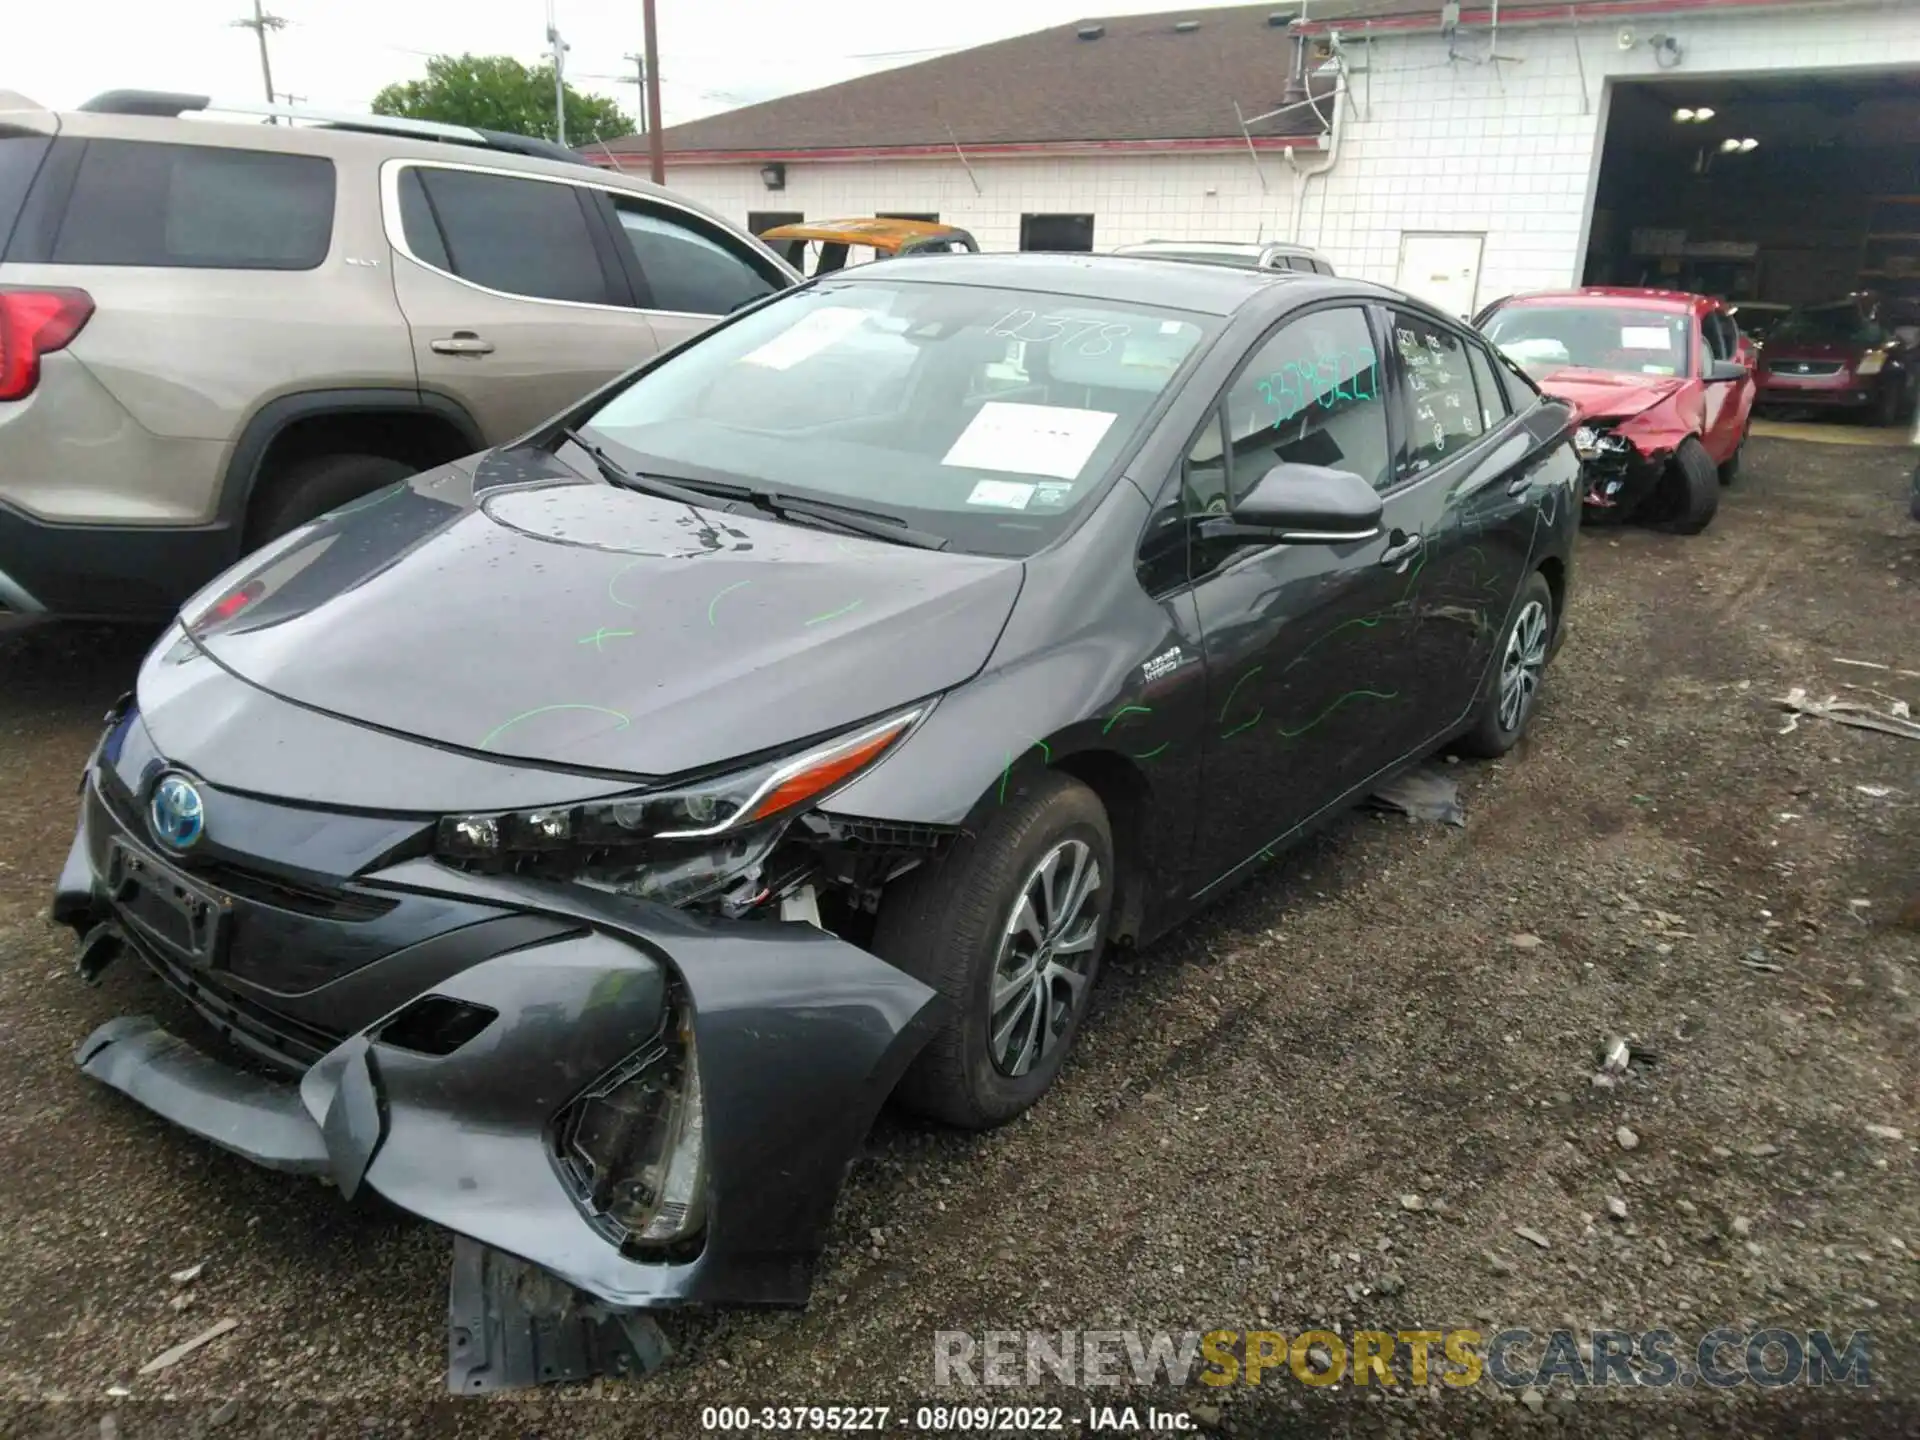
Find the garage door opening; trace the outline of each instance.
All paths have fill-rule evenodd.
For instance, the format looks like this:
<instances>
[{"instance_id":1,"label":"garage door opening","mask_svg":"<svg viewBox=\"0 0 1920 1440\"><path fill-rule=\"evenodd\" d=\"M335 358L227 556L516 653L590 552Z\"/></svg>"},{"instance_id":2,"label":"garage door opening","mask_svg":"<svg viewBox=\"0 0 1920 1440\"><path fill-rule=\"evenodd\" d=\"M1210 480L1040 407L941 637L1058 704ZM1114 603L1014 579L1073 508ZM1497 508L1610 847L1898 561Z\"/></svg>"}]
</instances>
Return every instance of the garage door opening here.
<instances>
[{"instance_id":1,"label":"garage door opening","mask_svg":"<svg viewBox=\"0 0 1920 1440\"><path fill-rule=\"evenodd\" d=\"M1805 405L1767 407L1796 419L1816 415L1886 425L1908 416L1920 377L1920 72L1910 70L1619 82L1611 96L1584 271L1585 283L1665 287L1713 295L1736 303L1742 331L1763 343L1795 310L1793 364L1807 366ZM1815 352L1814 337L1862 351L1883 340L1881 361ZM1851 370L1878 364L1895 372L1891 385ZM1811 394L1845 369L1831 396ZM1910 350L1913 374L1897 359L1903 341ZM1890 409L1881 391L1900 389ZM1786 356L1785 339L1772 352Z\"/></svg>"}]
</instances>

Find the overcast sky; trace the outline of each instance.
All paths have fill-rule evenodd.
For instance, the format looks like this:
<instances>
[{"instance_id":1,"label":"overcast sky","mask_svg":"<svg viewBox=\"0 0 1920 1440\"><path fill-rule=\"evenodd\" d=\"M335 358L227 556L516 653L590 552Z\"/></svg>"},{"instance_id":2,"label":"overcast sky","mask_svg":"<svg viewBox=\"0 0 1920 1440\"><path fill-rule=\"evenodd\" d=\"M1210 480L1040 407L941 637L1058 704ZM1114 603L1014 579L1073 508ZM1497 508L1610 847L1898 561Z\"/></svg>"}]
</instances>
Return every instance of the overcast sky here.
<instances>
[{"instance_id":1,"label":"overcast sky","mask_svg":"<svg viewBox=\"0 0 1920 1440\"><path fill-rule=\"evenodd\" d=\"M658 0L663 109L668 124L1085 16L1149 12L1167 8L1166 0L994 0L930 6L895 0L843 0L816 6L785 0ZM264 98L254 34L230 22L252 12L249 0L2 0L4 45L0 45L0 90L15 90L54 108L70 107L107 88L172 89L254 101ZM275 89L315 107L363 110L382 85L419 76L430 54L467 52L510 54L532 63L543 53L548 0L265 0L267 11L289 22L269 37ZM637 110L636 86L613 78L633 71L622 55L643 51L640 0L555 0L570 82L615 98L630 116Z\"/></svg>"}]
</instances>

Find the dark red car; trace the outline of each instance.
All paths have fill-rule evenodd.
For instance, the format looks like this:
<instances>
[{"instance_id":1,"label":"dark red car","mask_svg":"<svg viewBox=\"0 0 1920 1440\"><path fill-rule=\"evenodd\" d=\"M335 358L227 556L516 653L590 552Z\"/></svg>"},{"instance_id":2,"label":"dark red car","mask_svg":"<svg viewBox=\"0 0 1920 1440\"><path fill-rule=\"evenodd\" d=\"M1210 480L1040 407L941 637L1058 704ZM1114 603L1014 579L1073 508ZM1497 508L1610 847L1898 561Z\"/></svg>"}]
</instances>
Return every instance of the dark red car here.
<instances>
[{"instance_id":1,"label":"dark red car","mask_svg":"<svg viewBox=\"0 0 1920 1440\"><path fill-rule=\"evenodd\" d=\"M1577 426L1574 442L1583 464L1587 518L1639 521L1682 533L1699 533L1717 510L1719 487L1736 476L1757 390L1750 362L1729 306L1710 297L1655 289L1588 287L1508 297L1482 312L1475 323L1544 390L1574 407Z\"/></svg>"},{"instance_id":2,"label":"dark red car","mask_svg":"<svg viewBox=\"0 0 1920 1440\"><path fill-rule=\"evenodd\" d=\"M1895 426L1912 410L1916 388L1916 355L1883 320L1876 305L1866 296L1853 296L1841 301L1796 309L1768 336L1759 372L1759 404L1771 408L1853 411L1873 425Z\"/></svg>"}]
</instances>

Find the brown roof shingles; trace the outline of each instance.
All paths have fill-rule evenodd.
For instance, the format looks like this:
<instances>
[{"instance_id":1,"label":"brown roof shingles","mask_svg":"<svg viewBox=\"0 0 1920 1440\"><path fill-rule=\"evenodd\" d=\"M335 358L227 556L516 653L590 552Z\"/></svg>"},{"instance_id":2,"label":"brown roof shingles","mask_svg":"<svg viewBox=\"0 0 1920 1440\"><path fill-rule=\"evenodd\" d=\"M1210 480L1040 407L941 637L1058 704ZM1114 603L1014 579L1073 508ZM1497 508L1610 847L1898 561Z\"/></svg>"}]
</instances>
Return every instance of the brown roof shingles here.
<instances>
[{"instance_id":1,"label":"brown roof shingles","mask_svg":"<svg viewBox=\"0 0 1920 1440\"><path fill-rule=\"evenodd\" d=\"M666 128L662 137L668 153L711 152L756 153L925 146L1031 144L1140 140L1212 140L1240 138L1234 103L1250 118L1281 106L1294 54L1286 23L1300 12L1298 0L1285 3L1139 15L1058 26ZM1301 107L1250 128L1257 138L1317 134L1320 126L1312 111ZM645 137L632 136L610 142L613 153L645 152ZM1340 7L1316 2L1309 10L1316 19L1336 8L1381 10L1381 4ZM1076 33L1087 23L1105 26L1101 38L1082 41ZM1418 0L1386 0L1401 12L1415 7ZM1189 34L1175 31L1176 21L1199 22Z\"/></svg>"}]
</instances>

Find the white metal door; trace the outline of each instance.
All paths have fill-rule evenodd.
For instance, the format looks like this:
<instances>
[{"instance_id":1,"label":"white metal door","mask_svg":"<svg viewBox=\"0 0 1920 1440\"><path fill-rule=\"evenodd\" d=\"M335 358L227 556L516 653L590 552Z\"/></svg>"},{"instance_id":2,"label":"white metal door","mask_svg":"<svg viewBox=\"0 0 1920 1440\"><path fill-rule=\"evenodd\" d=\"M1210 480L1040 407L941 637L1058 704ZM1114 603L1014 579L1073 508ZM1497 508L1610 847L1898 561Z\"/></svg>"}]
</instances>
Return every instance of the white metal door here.
<instances>
[{"instance_id":1,"label":"white metal door","mask_svg":"<svg viewBox=\"0 0 1920 1440\"><path fill-rule=\"evenodd\" d=\"M1403 233L1397 280L1398 287L1449 314L1469 319L1474 313L1484 235L1478 234Z\"/></svg>"}]
</instances>

